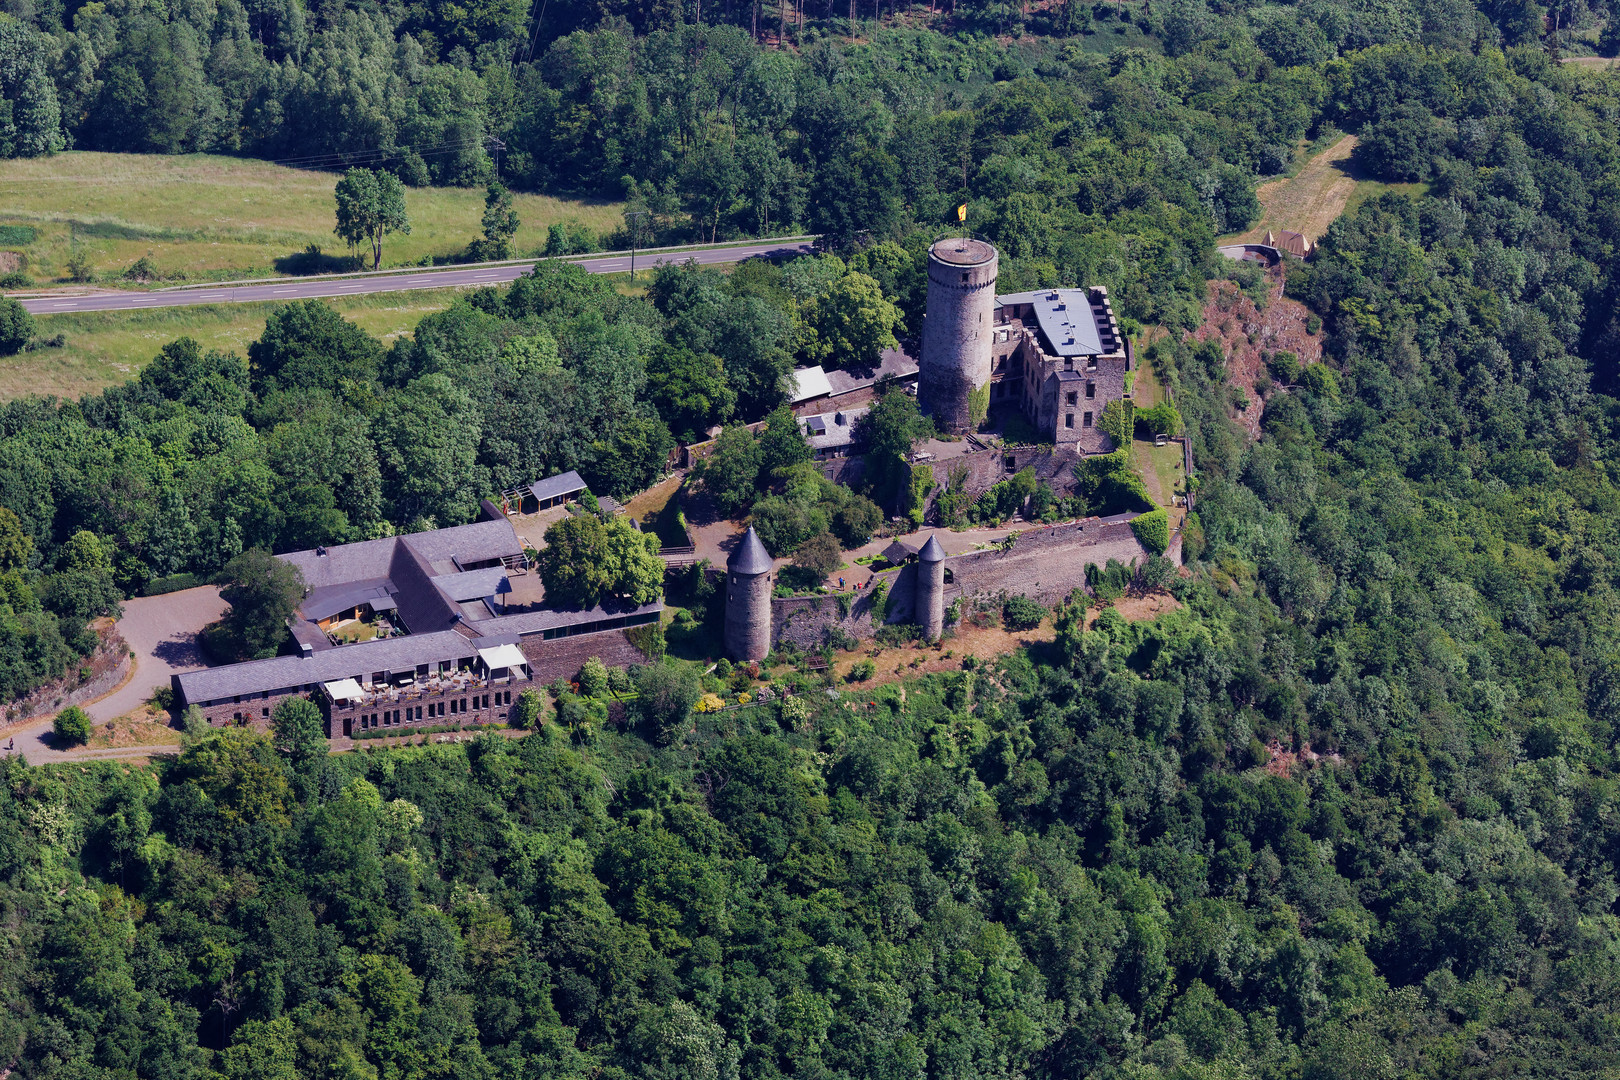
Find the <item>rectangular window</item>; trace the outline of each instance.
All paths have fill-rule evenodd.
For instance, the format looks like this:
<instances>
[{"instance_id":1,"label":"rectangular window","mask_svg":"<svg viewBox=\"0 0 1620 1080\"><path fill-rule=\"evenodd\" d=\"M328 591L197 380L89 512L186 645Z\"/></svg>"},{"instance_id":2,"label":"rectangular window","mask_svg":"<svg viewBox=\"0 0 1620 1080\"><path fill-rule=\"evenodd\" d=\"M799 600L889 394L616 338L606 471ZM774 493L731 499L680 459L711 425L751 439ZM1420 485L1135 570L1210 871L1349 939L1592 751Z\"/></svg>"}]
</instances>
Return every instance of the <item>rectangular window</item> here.
<instances>
[{"instance_id":1,"label":"rectangular window","mask_svg":"<svg viewBox=\"0 0 1620 1080\"><path fill-rule=\"evenodd\" d=\"M1070 406L1077 404L1077 391L1071 391L1067 393L1066 400L1066 404Z\"/></svg>"},{"instance_id":2,"label":"rectangular window","mask_svg":"<svg viewBox=\"0 0 1620 1080\"><path fill-rule=\"evenodd\" d=\"M1071 412L1065 415L1065 427L1071 429L1074 427L1074 416Z\"/></svg>"},{"instance_id":3,"label":"rectangular window","mask_svg":"<svg viewBox=\"0 0 1620 1080\"><path fill-rule=\"evenodd\" d=\"M270 710L267 708L262 708L261 713L263 718L268 718L270 715Z\"/></svg>"},{"instance_id":4,"label":"rectangular window","mask_svg":"<svg viewBox=\"0 0 1620 1080\"><path fill-rule=\"evenodd\" d=\"M1090 429L1093 425L1093 415L1090 411L1083 414L1083 426Z\"/></svg>"},{"instance_id":5,"label":"rectangular window","mask_svg":"<svg viewBox=\"0 0 1620 1080\"><path fill-rule=\"evenodd\" d=\"M1088 381L1086 387L1086 396L1089 400L1095 398L1095 383Z\"/></svg>"}]
</instances>

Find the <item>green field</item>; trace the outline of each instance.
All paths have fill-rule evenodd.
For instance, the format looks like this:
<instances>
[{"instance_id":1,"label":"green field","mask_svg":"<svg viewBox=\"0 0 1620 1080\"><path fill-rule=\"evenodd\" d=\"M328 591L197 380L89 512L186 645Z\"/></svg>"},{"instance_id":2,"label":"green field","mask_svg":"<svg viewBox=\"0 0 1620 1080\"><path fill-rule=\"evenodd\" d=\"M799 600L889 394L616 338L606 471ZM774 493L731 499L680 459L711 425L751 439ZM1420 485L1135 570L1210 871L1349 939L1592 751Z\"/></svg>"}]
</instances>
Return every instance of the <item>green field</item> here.
<instances>
[{"instance_id":1,"label":"green field","mask_svg":"<svg viewBox=\"0 0 1620 1080\"><path fill-rule=\"evenodd\" d=\"M192 336L204 346L246 355L247 345L258 338L275 303L210 305L150 310L59 314L35 317L41 339L63 334L67 345L0 358L0 401L31 395L52 395L75 398L133 378L164 344L183 336ZM411 331L425 315L448 307L460 292L453 288L346 297L329 300L344 316L386 342Z\"/></svg>"},{"instance_id":2,"label":"green field","mask_svg":"<svg viewBox=\"0 0 1620 1080\"><path fill-rule=\"evenodd\" d=\"M115 280L140 257L149 257L164 279L216 280L276 273L276 262L316 244L328 255L344 255L348 249L333 233L336 173L299 170L248 160L208 155L174 156L69 152L51 157L0 161L0 225L31 225L39 234L30 244L0 243L0 249L18 252L26 259L26 273L42 284L65 277L72 247L78 243L89 256L99 279ZM413 232L386 240L383 265L407 265L460 252L479 234L484 189L423 188L406 191ZM559 221L579 222L601 234L622 225L622 205L519 193L514 203L523 224L515 239L517 251L526 256L544 244L548 226Z\"/></svg>"}]
</instances>

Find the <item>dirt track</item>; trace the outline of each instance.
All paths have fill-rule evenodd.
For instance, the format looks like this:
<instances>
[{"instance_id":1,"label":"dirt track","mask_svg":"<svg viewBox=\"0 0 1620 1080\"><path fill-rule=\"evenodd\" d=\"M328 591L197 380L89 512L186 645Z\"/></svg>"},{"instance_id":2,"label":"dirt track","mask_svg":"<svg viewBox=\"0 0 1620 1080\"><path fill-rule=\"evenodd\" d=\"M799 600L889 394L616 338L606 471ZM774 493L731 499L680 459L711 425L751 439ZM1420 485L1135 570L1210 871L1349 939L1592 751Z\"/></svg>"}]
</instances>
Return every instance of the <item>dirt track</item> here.
<instances>
[{"instance_id":1,"label":"dirt track","mask_svg":"<svg viewBox=\"0 0 1620 1080\"><path fill-rule=\"evenodd\" d=\"M1260 221L1253 229L1222 242L1259 243L1268 229L1299 231L1312 240L1318 239L1344 210L1361 177L1351 157L1358 141L1355 136L1348 135L1309 161L1296 176L1263 184L1255 192L1263 207Z\"/></svg>"}]
</instances>

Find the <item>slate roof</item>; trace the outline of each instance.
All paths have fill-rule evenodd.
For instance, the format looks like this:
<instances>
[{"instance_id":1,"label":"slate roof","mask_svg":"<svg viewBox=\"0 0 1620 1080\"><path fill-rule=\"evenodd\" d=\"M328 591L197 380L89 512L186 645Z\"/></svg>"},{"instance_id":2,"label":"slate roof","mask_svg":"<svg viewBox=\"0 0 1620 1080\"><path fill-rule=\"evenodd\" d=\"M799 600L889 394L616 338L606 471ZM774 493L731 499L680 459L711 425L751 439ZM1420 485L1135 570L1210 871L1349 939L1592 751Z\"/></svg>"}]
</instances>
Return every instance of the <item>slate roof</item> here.
<instances>
[{"instance_id":1,"label":"slate roof","mask_svg":"<svg viewBox=\"0 0 1620 1080\"><path fill-rule=\"evenodd\" d=\"M511 586L503 567L492 567L436 577L433 582L436 588L452 601L478 600L510 592Z\"/></svg>"},{"instance_id":2,"label":"slate roof","mask_svg":"<svg viewBox=\"0 0 1620 1080\"><path fill-rule=\"evenodd\" d=\"M593 608L574 611L542 609L519 612L488 619L477 624L480 635L497 634L529 636L543 631L656 614L665 610L661 601L643 605L604 605Z\"/></svg>"},{"instance_id":3,"label":"slate roof","mask_svg":"<svg viewBox=\"0 0 1620 1080\"><path fill-rule=\"evenodd\" d=\"M754 527L750 526L727 562L727 569L740 574L755 575L767 572L773 568L774 561L766 550Z\"/></svg>"},{"instance_id":4,"label":"slate roof","mask_svg":"<svg viewBox=\"0 0 1620 1080\"><path fill-rule=\"evenodd\" d=\"M538 500L544 501L585 490L587 486L577 471L571 471L538 481L530 485L530 490Z\"/></svg>"},{"instance_id":5,"label":"slate roof","mask_svg":"<svg viewBox=\"0 0 1620 1080\"><path fill-rule=\"evenodd\" d=\"M917 553L907 545L898 540L893 540L881 553L881 557L887 561L897 565L904 562Z\"/></svg>"},{"instance_id":6,"label":"slate roof","mask_svg":"<svg viewBox=\"0 0 1620 1080\"><path fill-rule=\"evenodd\" d=\"M870 386L886 377L901 379L917 375L919 368L918 362L900 349L887 349L882 352L877 365L854 366L826 373L830 394L837 396Z\"/></svg>"},{"instance_id":7,"label":"slate roof","mask_svg":"<svg viewBox=\"0 0 1620 1080\"><path fill-rule=\"evenodd\" d=\"M395 587L389 579L382 578L353 582L337 583L310 590L298 609L305 619L316 622L361 605L370 605L375 611L392 610L396 607L393 597Z\"/></svg>"},{"instance_id":8,"label":"slate roof","mask_svg":"<svg viewBox=\"0 0 1620 1080\"><path fill-rule=\"evenodd\" d=\"M472 659L477 649L493 643L481 638L477 645L456 632L446 632L379 639L318 652L307 657L283 656L179 674L174 677L187 703L219 700L349 678L367 682L376 671L404 672L420 665Z\"/></svg>"},{"instance_id":9,"label":"slate roof","mask_svg":"<svg viewBox=\"0 0 1620 1080\"><path fill-rule=\"evenodd\" d=\"M941 561L946 557L946 553L938 542L936 535L931 534L927 542L920 551L919 556L921 562L932 563Z\"/></svg>"},{"instance_id":10,"label":"slate roof","mask_svg":"<svg viewBox=\"0 0 1620 1080\"><path fill-rule=\"evenodd\" d=\"M856 421L870 411L870 405L857 408L830 412L801 418L807 441L813 450L830 450L852 445L856 442L855 429Z\"/></svg>"}]
</instances>

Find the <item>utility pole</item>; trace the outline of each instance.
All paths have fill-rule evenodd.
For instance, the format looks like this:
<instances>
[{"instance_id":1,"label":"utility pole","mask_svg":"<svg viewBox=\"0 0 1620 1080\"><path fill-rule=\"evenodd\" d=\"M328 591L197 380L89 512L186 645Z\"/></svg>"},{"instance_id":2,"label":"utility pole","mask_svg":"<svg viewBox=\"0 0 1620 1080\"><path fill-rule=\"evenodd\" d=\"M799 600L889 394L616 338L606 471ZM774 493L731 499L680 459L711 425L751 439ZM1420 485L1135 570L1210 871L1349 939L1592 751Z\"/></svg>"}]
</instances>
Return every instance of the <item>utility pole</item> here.
<instances>
[{"instance_id":1,"label":"utility pole","mask_svg":"<svg viewBox=\"0 0 1620 1080\"><path fill-rule=\"evenodd\" d=\"M636 219L647 216L647 211L626 211L625 216L630 227L632 250L630 266L630 281L634 283L635 267L636 241L638 229Z\"/></svg>"},{"instance_id":2,"label":"utility pole","mask_svg":"<svg viewBox=\"0 0 1620 1080\"><path fill-rule=\"evenodd\" d=\"M492 135L486 140L495 161L495 165L497 173L497 179L500 180L500 153L506 149L505 142Z\"/></svg>"}]
</instances>

